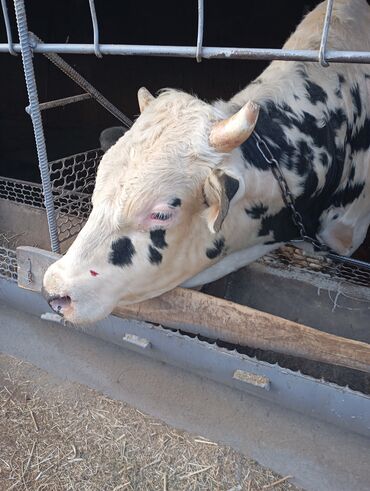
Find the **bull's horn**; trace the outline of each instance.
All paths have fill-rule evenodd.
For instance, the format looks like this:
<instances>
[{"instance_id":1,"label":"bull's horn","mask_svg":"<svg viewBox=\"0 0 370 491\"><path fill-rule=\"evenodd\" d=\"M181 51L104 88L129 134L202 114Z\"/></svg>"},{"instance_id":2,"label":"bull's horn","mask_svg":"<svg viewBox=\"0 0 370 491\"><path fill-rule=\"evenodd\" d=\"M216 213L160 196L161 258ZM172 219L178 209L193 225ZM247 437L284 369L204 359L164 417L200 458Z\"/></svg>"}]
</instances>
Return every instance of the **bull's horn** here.
<instances>
[{"instance_id":1,"label":"bull's horn","mask_svg":"<svg viewBox=\"0 0 370 491\"><path fill-rule=\"evenodd\" d=\"M154 100L154 96L144 87L142 87L138 90L138 94L137 94L140 111L142 113L147 106L149 105L152 100Z\"/></svg>"},{"instance_id":2,"label":"bull's horn","mask_svg":"<svg viewBox=\"0 0 370 491\"><path fill-rule=\"evenodd\" d=\"M219 121L214 124L211 131L209 139L210 145L221 152L229 152L247 140L254 130L258 118L259 110L259 105L249 100L239 111L232 116L224 120Z\"/></svg>"}]
</instances>

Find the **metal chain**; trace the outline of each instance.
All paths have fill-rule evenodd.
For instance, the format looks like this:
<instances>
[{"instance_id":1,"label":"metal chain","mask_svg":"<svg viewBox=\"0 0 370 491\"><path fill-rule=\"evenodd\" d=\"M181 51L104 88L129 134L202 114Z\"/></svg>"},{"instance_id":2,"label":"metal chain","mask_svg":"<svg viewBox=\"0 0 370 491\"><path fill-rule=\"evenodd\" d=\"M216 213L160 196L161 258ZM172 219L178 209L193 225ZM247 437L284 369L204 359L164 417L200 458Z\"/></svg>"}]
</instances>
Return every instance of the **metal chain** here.
<instances>
[{"instance_id":1,"label":"metal chain","mask_svg":"<svg viewBox=\"0 0 370 491\"><path fill-rule=\"evenodd\" d=\"M260 137L255 130L253 133L257 141L257 148L270 167L272 172L278 183L281 190L283 200L285 204L291 211L292 219L300 234L300 239L293 241L296 242L308 242L312 244L314 248L324 252L332 252L328 246L313 238L307 235L302 216L297 210L295 206L295 200L294 196L290 190L287 182L278 162L274 157L265 141Z\"/></svg>"}]
</instances>

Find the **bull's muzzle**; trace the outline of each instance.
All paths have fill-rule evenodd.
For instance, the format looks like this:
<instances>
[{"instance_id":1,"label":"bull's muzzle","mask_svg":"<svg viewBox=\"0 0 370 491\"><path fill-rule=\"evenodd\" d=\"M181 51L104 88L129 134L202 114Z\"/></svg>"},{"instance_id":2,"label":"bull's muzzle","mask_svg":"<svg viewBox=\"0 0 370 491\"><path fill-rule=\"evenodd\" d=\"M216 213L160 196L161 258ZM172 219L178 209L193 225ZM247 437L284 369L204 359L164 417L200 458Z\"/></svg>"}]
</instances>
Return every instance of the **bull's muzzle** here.
<instances>
[{"instance_id":1,"label":"bull's muzzle","mask_svg":"<svg viewBox=\"0 0 370 491\"><path fill-rule=\"evenodd\" d=\"M65 311L71 307L71 305L72 301L70 296L50 295L44 287L42 287L42 294L46 300L53 311L61 315L64 315Z\"/></svg>"}]
</instances>

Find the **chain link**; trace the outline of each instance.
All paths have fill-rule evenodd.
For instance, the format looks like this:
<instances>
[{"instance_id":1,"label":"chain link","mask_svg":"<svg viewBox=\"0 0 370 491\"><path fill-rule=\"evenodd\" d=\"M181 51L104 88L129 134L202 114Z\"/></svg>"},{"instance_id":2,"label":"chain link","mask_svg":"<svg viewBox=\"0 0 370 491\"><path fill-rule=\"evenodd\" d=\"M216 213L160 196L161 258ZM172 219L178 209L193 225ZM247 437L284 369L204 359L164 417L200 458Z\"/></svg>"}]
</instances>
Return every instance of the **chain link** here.
<instances>
[{"instance_id":1,"label":"chain link","mask_svg":"<svg viewBox=\"0 0 370 491\"><path fill-rule=\"evenodd\" d=\"M324 252L332 252L328 246L313 238L307 235L302 216L297 210L295 206L295 200L294 196L290 190L287 182L278 162L274 157L265 141L260 137L256 131L252 132L256 139L258 150L269 165L273 174L276 179L281 190L283 200L286 206L290 209L294 225L296 226L299 232L300 238L291 242L308 242L317 250Z\"/></svg>"}]
</instances>

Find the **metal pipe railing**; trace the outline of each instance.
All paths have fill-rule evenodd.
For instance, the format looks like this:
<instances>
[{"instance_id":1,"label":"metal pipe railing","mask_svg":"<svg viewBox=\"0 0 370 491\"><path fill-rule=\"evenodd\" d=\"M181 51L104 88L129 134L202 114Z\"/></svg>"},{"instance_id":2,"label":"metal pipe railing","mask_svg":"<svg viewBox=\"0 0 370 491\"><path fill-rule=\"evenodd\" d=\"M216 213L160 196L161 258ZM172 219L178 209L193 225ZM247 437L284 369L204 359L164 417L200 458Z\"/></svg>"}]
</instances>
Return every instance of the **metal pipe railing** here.
<instances>
[{"instance_id":1,"label":"metal pipe railing","mask_svg":"<svg viewBox=\"0 0 370 491\"><path fill-rule=\"evenodd\" d=\"M269 48L253 48L207 47L202 46L202 58L211 59L240 59L263 60L278 60L297 61L318 62L319 54L318 50L292 50ZM197 48L193 46L172 46L150 45L134 45L100 44L99 48L102 55L145 56L155 56L172 57L195 58ZM93 44L36 43L31 50L35 53L50 54L54 53L73 54L95 54L95 48ZM328 50L325 55L326 61L340 63L370 63L370 51ZM8 53L8 44L0 44L0 52ZM20 52L20 44L14 44L14 52Z\"/></svg>"},{"instance_id":2,"label":"metal pipe railing","mask_svg":"<svg viewBox=\"0 0 370 491\"><path fill-rule=\"evenodd\" d=\"M198 24L197 39L196 56L196 60L198 63L202 61L202 46L203 42L204 26L204 0L198 0Z\"/></svg>"},{"instance_id":3,"label":"metal pipe railing","mask_svg":"<svg viewBox=\"0 0 370 491\"><path fill-rule=\"evenodd\" d=\"M39 165L44 196L44 200L48 224L50 238L51 248L53 252L60 253L56 215L49 172L49 167L45 140L39 103L32 56L32 50L30 45L24 0L14 0L14 4L22 58L26 84L29 101L30 113L33 126Z\"/></svg>"},{"instance_id":4,"label":"metal pipe railing","mask_svg":"<svg viewBox=\"0 0 370 491\"><path fill-rule=\"evenodd\" d=\"M103 107L127 127L130 128L133 124L131 120L109 101L70 65L58 55L54 53L44 53L44 56L56 66L92 97ZM33 46L37 44L42 46L42 41L34 33L28 33Z\"/></svg>"},{"instance_id":5,"label":"metal pipe railing","mask_svg":"<svg viewBox=\"0 0 370 491\"><path fill-rule=\"evenodd\" d=\"M330 66L326 59L326 51L331 17L333 5L333 0L327 0L327 5L324 22L321 40L319 51L319 61L321 66L325 67Z\"/></svg>"},{"instance_id":6,"label":"metal pipe railing","mask_svg":"<svg viewBox=\"0 0 370 491\"><path fill-rule=\"evenodd\" d=\"M17 54L13 47L14 45L12 38L11 28L10 23L7 6L6 1L7 0L1 0L1 4L3 13L4 20L8 45L7 43L8 51L12 56L17 56Z\"/></svg>"},{"instance_id":7,"label":"metal pipe railing","mask_svg":"<svg viewBox=\"0 0 370 491\"><path fill-rule=\"evenodd\" d=\"M102 55L100 51L99 40L99 32L98 23L95 6L94 1L95 0L89 0L89 4L92 22L93 28L93 33L94 51L96 56L100 58L102 57Z\"/></svg>"}]
</instances>

